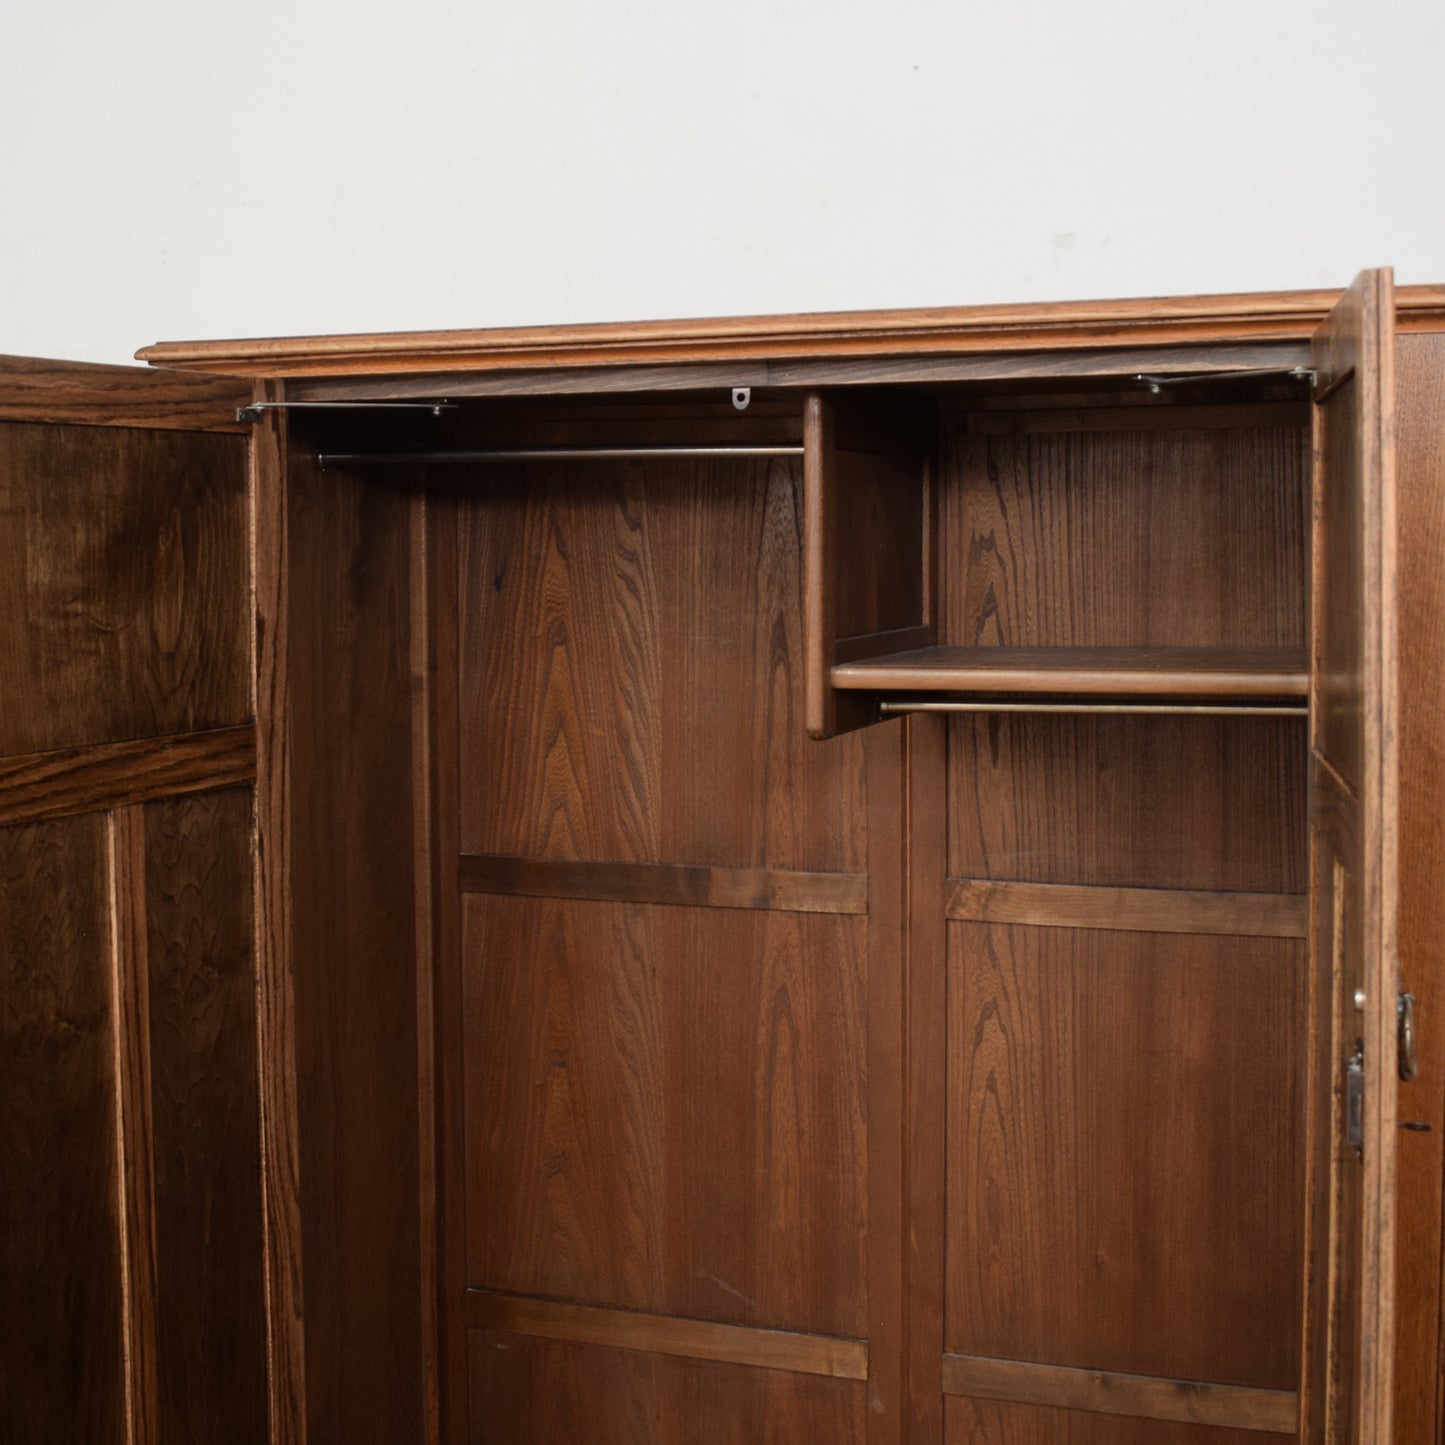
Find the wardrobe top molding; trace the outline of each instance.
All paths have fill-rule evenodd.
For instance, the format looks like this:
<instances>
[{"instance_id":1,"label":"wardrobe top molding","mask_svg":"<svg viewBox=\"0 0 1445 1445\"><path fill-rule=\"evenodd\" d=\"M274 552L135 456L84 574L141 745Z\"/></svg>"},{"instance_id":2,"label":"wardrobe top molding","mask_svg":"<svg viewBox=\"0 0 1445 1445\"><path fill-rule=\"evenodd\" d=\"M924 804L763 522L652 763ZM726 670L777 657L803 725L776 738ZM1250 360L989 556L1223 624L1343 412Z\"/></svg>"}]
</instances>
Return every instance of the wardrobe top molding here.
<instances>
[{"instance_id":1,"label":"wardrobe top molding","mask_svg":"<svg viewBox=\"0 0 1445 1445\"><path fill-rule=\"evenodd\" d=\"M1182 347L1213 344L1304 343L1340 297L1336 289L1249 294L753 317L284 338L159 343L139 350L137 359L155 365L229 374L288 378L572 371L718 364L767 368L764 374L736 377L740 383L785 385L818 379L818 365L1076 350ZM1401 331L1445 329L1445 286L1397 287L1397 326ZM814 375L792 374L780 361L811 367Z\"/></svg>"}]
</instances>

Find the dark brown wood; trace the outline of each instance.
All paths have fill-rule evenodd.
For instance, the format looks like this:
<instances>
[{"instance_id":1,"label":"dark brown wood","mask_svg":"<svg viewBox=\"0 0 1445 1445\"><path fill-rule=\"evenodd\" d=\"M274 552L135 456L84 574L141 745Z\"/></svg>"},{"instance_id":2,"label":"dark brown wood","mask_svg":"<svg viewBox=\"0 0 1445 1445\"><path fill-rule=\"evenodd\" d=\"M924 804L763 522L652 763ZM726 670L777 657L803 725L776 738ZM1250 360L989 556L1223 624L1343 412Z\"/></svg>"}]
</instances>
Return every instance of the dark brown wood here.
<instances>
[{"instance_id":1,"label":"dark brown wood","mask_svg":"<svg viewBox=\"0 0 1445 1445\"><path fill-rule=\"evenodd\" d=\"M1152 932L1305 938L1307 931L1307 895L1156 889L1131 889L985 880L954 879L946 908L950 920Z\"/></svg>"},{"instance_id":2,"label":"dark brown wood","mask_svg":"<svg viewBox=\"0 0 1445 1445\"><path fill-rule=\"evenodd\" d=\"M1293 1388L1299 1367L1302 1153L1297 1124L1302 1104L1303 1059L1280 1042L1301 1036L1303 945L1290 939L1166 935L955 923L949 925L948 1185L949 1189L947 1347L953 1353L1280 1390Z\"/></svg>"},{"instance_id":3,"label":"dark brown wood","mask_svg":"<svg viewBox=\"0 0 1445 1445\"><path fill-rule=\"evenodd\" d=\"M265 1284L253 922L251 790L231 789L123 810L117 816L116 838L129 834L130 848L144 866L143 933L145 1029L153 1167L158 1400L156 1440L251 1441L268 1438Z\"/></svg>"},{"instance_id":4,"label":"dark brown wood","mask_svg":"<svg viewBox=\"0 0 1445 1445\"><path fill-rule=\"evenodd\" d=\"M1270 1445L1270 1435L1252 1431L984 1400L949 1397L946 1404L947 1445Z\"/></svg>"},{"instance_id":5,"label":"dark brown wood","mask_svg":"<svg viewBox=\"0 0 1445 1445\"><path fill-rule=\"evenodd\" d=\"M461 891L519 896L603 900L624 902L859 915L868 912L868 877L863 874L804 872L780 870L712 868L662 864L553 861L471 854L462 856L458 865Z\"/></svg>"},{"instance_id":6,"label":"dark brown wood","mask_svg":"<svg viewBox=\"0 0 1445 1445\"><path fill-rule=\"evenodd\" d=\"M120 1173L120 1222L123 1308L122 1334L126 1373L127 1434L130 1445L154 1445L162 1439L162 1399L158 1378L158 1340L160 1288L158 1279L147 930L147 882L143 809L130 805L113 811L107 821L107 873L118 1154Z\"/></svg>"},{"instance_id":7,"label":"dark brown wood","mask_svg":"<svg viewBox=\"0 0 1445 1445\"><path fill-rule=\"evenodd\" d=\"M266 376L370 374L457 368L507 370L807 357L822 359L983 352L1035 352L1083 346L1166 346L1183 342L1307 339L1340 296L1335 290L1234 295L718 319L255 340L163 343L144 348L136 355L151 364ZM1396 296L1404 327L1440 328L1445 322L1445 287L1401 287Z\"/></svg>"},{"instance_id":8,"label":"dark brown wood","mask_svg":"<svg viewBox=\"0 0 1445 1445\"><path fill-rule=\"evenodd\" d=\"M1298 1395L1291 1391L1252 1389L1181 1380L1173 1380L959 1355L944 1356L943 1381L947 1394L1157 1420L1176 1421L1234 1429L1293 1435L1298 1427Z\"/></svg>"},{"instance_id":9,"label":"dark brown wood","mask_svg":"<svg viewBox=\"0 0 1445 1445\"><path fill-rule=\"evenodd\" d=\"M1305 540L1308 432L1296 424L1167 430L1134 427L1122 419L1119 431L974 435L949 418L940 466L940 527L957 563L942 572L938 643L963 647L1297 649L1305 644ZM1292 658L1278 669L1298 674L1304 665Z\"/></svg>"},{"instance_id":10,"label":"dark brown wood","mask_svg":"<svg viewBox=\"0 0 1445 1445\"><path fill-rule=\"evenodd\" d=\"M250 403L253 387L249 378L199 375L189 371L65 362L0 355L0 420L132 427L149 429L247 432L249 426L237 420L237 409Z\"/></svg>"},{"instance_id":11,"label":"dark brown wood","mask_svg":"<svg viewBox=\"0 0 1445 1445\"><path fill-rule=\"evenodd\" d=\"M871 704L836 696L829 672L842 655L855 656L859 639L901 633L904 646L931 640L926 593L926 458L932 446L932 421L906 400L886 406L859 400L838 401L813 393L805 405L804 550L806 727L819 740L875 721Z\"/></svg>"},{"instance_id":12,"label":"dark brown wood","mask_svg":"<svg viewBox=\"0 0 1445 1445\"><path fill-rule=\"evenodd\" d=\"M437 1069L434 1115L421 1121L436 1139L435 1193L440 1211L436 1226L436 1280L422 1280L436 1291L430 1301L436 1313L441 1441L459 1445L469 1432L468 1393L469 1349L465 1313L467 1216L464 1081L465 1044L460 892L448 862L460 854L459 723L459 515L454 499L436 492L426 498L425 574L428 711L423 749L429 757L430 882L422 901L431 915L434 1014L420 1016L421 1029L430 1031ZM423 1037L418 1057L427 1052ZM413 656L418 641L414 623Z\"/></svg>"},{"instance_id":13,"label":"dark brown wood","mask_svg":"<svg viewBox=\"0 0 1445 1445\"><path fill-rule=\"evenodd\" d=\"M831 667L831 685L837 689L899 692L998 693L1076 697L1156 697L1216 699L1277 699L1306 696L1308 685L1307 657L1304 648L1065 648L940 646L847 662Z\"/></svg>"},{"instance_id":14,"label":"dark brown wood","mask_svg":"<svg viewBox=\"0 0 1445 1445\"><path fill-rule=\"evenodd\" d=\"M1398 1144L1396 1242L1395 1429L1397 1441L1438 1439L1445 1417L1438 1395L1445 1383L1441 1367L1442 1237L1445 1221L1445 961L1438 941L1445 936L1445 891L1437 883L1445 867L1445 748L1441 741L1439 700L1445 693L1445 447L1445 335L1400 337L1396 350L1397 484L1399 495L1399 666L1403 684L1399 700L1400 952L1404 987L1419 996L1419 1080L1400 1089L1401 1120L1430 1124L1430 1132L1401 1131Z\"/></svg>"},{"instance_id":15,"label":"dark brown wood","mask_svg":"<svg viewBox=\"0 0 1445 1445\"><path fill-rule=\"evenodd\" d=\"M908 1288L906 1352L909 1445L941 1445L944 1435L941 1365L945 1335L945 1261L947 1218L948 1099L947 1094L948 957L945 914L948 811L948 728L941 718L916 716L906 720L907 793L904 826L908 867L907 936L904 958L907 995L907 1077L905 1166L908 1239Z\"/></svg>"},{"instance_id":16,"label":"dark brown wood","mask_svg":"<svg viewBox=\"0 0 1445 1445\"><path fill-rule=\"evenodd\" d=\"M0 758L0 826L139 804L154 799L205 791L254 781L256 773L256 728L250 724L214 732L88 746L38 754Z\"/></svg>"},{"instance_id":17,"label":"dark brown wood","mask_svg":"<svg viewBox=\"0 0 1445 1445\"><path fill-rule=\"evenodd\" d=\"M291 794L293 771L289 672L290 562L285 467L287 436L284 413L272 412L256 429L252 444L249 481L254 603L251 623L257 764L254 840L254 930L257 977L257 1033L266 1283L269 1419L272 1445L302 1445L307 1433L303 1256L300 1167L300 1118L293 912ZM280 386L260 383L257 399L280 400Z\"/></svg>"},{"instance_id":18,"label":"dark brown wood","mask_svg":"<svg viewBox=\"0 0 1445 1445\"><path fill-rule=\"evenodd\" d=\"M757 1441L825 1441L832 1445L864 1445L866 1405L864 1382L503 1333L479 1330L472 1333L470 1389L473 1445L658 1445L757 1445Z\"/></svg>"},{"instance_id":19,"label":"dark brown wood","mask_svg":"<svg viewBox=\"0 0 1445 1445\"><path fill-rule=\"evenodd\" d=\"M469 895L463 900L466 1015L468 1278L472 1286L735 1323L861 1338L865 1333L866 1141L863 922L850 917Z\"/></svg>"},{"instance_id":20,"label":"dark brown wood","mask_svg":"<svg viewBox=\"0 0 1445 1445\"><path fill-rule=\"evenodd\" d=\"M1304 1434L1309 1441L1347 1436L1362 1445L1382 1445L1392 1439L1396 1118L1396 998L1400 985L1397 921L1398 885L1397 663L1396 608L1397 535L1393 380L1395 355L1393 286L1388 270L1359 276L1315 337L1316 402L1312 737L1312 1031L1316 1046L1312 1060L1308 1315L1326 1326L1308 1336L1305 1368L1309 1399ZM1360 1049L1364 1074L1363 1149L1343 1143L1339 1105L1346 1060Z\"/></svg>"},{"instance_id":21,"label":"dark brown wood","mask_svg":"<svg viewBox=\"0 0 1445 1445\"><path fill-rule=\"evenodd\" d=\"M868 817L867 1090L867 1148L868 1170L867 1231L868 1445L902 1445L907 1403L908 1200L905 1135L907 1125L908 995L906 968L908 861L904 824L908 784L903 722L871 729L865 736Z\"/></svg>"},{"instance_id":22,"label":"dark brown wood","mask_svg":"<svg viewBox=\"0 0 1445 1445\"><path fill-rule=\"evenodd\" d=\"M1298 720L1253 719L990 716L949 721L955 801L950 809L950 874L959 877L1129 887L1300 894L1306 890L1306 725Z\"/></svg>"},{"instance_id":23,"label":"dark brown wood","mask_svg":"<svg viewBox=\"0 0 1445 1445\"><path fill-rule=\"evenodd\" d=\"M558 464L523 468L493 478L461 518L461 843L465 852L540 858L858 873L864 870L861 742L851 738L821 746L807 738L802 711L801 469L793 458L767 462L591 464L583 471Z\"/></svg>"},{"instance_id":24,"label":"dark brown wood","mask_svg":"<svg viewBox=\"0 0 1445 1445\"><path fill-rule=\"evenodd\" d=\"M0 673L5 679L6 704L0 716L0 755L39 753L80 746L242 725L250 718L246 566L246 441L234 436L0 422L0 516L16 519L0 532Z\"/></svg>"},{"instance_id":25,"label":"dark brown wood","mask_svg":"<svg viewBox=\"0 0 1445 1445\"><path fill-rule=\"evenodd\" d=\"M293 945L305 1313L306 1395L309 1435L410 1440L423 1432L417 1006L414 848L409 497L403 489L379 487L336 468L320 473L294 424L287 462L287 690L291 760L289 874Z\"/></svg>"},{"instance_id":26,"label":"dark brown wood","mask_svg":"<svg viewBox=\"0 0 1445 1445\"><path fill-rule=\"evenodd\" d=\"M11 1439L27 1441L72 1440L120 1445L128 1439L123 1335L121 1201L107 885L106 819L92 816L0 829L0 1111L0 1234L6 1265L0 1272L0 1416Z\"/></svg>"},{"instance_id":27,"label":"dark brown wood","mask_svg":"<svg viewBox=\"0 0 1445 1445\"><path fill-rule=\"evenodd\" d=\"M469 1327L778 1370L856 1380L868 1379L868 1343L864 1340L750 1327L634 1311L595 1307L474 1289L467 1291L467 1316Z\"/></svg>"}]
</instances>

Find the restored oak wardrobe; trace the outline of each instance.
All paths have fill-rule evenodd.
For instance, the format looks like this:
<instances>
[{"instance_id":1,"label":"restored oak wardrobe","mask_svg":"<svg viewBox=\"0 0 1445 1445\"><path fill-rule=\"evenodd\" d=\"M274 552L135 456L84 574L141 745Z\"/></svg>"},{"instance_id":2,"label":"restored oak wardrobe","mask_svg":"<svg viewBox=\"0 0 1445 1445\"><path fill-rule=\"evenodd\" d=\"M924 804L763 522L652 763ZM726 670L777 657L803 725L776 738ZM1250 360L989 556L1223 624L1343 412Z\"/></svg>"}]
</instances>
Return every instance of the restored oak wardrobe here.
<instances>
[{"instance_id":1,"label":"restored oak wardrobe","mask_svg":"<svg viewBox=\"0 0 1445 1445\"><path fill-rule=\"evenodd\" d=\"M0 369L0 1440L673 1445L1237 1445L1274 1439L1411 1445L1439 1438L1445 1029L1438 941L1445 929L1445 294L1368 271L1345 293L156 346L148 370L9 360Z\"/></svg>"}]
</instances>

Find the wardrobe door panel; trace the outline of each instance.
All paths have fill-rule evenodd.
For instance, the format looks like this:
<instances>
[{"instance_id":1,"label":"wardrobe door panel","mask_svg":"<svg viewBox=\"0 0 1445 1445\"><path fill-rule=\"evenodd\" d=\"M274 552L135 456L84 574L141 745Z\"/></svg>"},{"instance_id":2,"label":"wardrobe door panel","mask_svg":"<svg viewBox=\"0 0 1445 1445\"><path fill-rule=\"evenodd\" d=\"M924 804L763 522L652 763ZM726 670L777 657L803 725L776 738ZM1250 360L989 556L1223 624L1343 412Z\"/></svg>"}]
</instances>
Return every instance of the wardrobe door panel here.
<instances>
[{"instance_id":1,"label":"wardrobe door panel","mask_svg":"<svg viewBox=\"0 0 1445 1445\"><path fill-rule=\"evenodd\" d=\"M89 816L0 829L0 1156L0 1418L6 1438L18 1441L82 1440L102 1445L126 1440L124 1221L117 1142L116 1003L111 961L105 819Z\"/></svg>"},{"instance_id":2,"label":"wardrobe door panel","mask_svg":"<svg viewBox=\"0 0 1445 1445\"><path fill-rule=\"evenodd\" d=\"M1316 407L1311 792L1312 1021L1311 1166L1307 1440L1382 1445L1392 1438L1394 1214L1400 969L1398 951L1398 852L1396 564L1393 283L1388 270L1359 276L1315 337Z\"/></svg>"},{"instance_id":3,"label":"wardrobe door panel","mask_svg":"<svg viewBox=\"0 0 1445 1445\"><path fill-rule=\"evenodd\" d=\"M1252 1428L1219 1427L1151 1418L1132 1418L1114 1413L1099 1413L951 1397L946 1404L944 1445L1266 1445L1292 1438L1293 1432L1262 1433Z\"/></svg>"}]
</instances>

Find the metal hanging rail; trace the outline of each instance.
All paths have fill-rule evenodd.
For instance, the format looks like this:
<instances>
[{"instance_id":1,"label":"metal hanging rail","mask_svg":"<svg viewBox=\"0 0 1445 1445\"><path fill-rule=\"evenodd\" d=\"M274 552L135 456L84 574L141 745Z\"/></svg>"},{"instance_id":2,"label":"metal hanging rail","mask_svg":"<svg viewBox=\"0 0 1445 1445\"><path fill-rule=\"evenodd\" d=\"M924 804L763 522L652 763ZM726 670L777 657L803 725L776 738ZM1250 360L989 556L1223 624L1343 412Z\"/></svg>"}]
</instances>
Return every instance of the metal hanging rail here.
<instances>
[{"instance_id":1,"label":"metal hanging rail","mask_svg":"<svg viewBox=\"0 0 1445 1445\"><path fill-rule=\"evenodd\" d=\"M1216 704L1080 702L1030 702L1005 699L927 700L884 700L879 703L880 712L886 715L913 713L1017 713L1194 716L1308 717L1307 705L1265 704Z\"/></svg>"},{"instance_id":2,"label":"metal hanging rail","mask_svg":"<svg viewBox=\"0 0 1445 1445\"><path fill-rule=\"evenodd\" d=\"M317 453L319 466L354 466L500 464L524 462L646 460L659 459L760 459L803 456L803 445L697 445L677 446L538 448L422 451L381 453Z\"/></svg>"}]
</instances>

